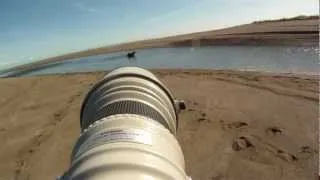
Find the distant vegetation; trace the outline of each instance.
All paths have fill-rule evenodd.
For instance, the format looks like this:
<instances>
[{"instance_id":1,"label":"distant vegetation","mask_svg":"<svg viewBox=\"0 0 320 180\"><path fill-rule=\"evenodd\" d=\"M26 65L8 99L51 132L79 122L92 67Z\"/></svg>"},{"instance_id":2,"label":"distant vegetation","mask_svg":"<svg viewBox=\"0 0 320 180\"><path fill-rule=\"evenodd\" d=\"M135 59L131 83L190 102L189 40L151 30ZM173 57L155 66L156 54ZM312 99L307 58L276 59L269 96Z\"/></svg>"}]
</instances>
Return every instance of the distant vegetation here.
<instances>
[{"instance_id":1,"label":"distant vegetation","mask_svg":"<svg viewBox=\"0 0 320 180\"><path fill-rule=\"evenodd\" d=\"M312 20L319 19L319 15L315 15L311 16L299 15L301 16L297 16L292 18L285 18L273 20L268 20L256 21L252 22L255 24L260 23L277 22L291 21L294 20Z\"/></svg>"}]
</instances>

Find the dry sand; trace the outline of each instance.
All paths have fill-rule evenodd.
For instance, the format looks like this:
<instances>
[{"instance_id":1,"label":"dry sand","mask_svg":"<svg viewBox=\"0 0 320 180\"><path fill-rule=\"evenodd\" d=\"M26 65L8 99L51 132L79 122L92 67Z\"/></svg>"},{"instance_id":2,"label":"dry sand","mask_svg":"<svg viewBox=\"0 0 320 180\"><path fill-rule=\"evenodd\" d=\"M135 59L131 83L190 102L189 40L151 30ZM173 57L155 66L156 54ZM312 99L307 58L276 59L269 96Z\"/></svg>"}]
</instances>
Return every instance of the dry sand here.
<instances>
[{"instance_id":1,"label":"dry sand","mask_svg":"<svg viewBox=\"0 0 320 180\"><path fill-rule=\"evenodd\" d=\"M187 173L195 180L295 180L303 180L318 179L318 77L304 76L288 76L264 74L252 72L189 70L165 70L155 72L172 91L177 98L184 99L187 104L187 109L181 114L178 138L182 146L185 156ZM0 79L0 142L0 180L36 180L53 179L64 172L69 164L69 158L72 147L79 134L79 109L84 96L90 87L103 76L103 72L82 74Z\"/></svg>"}]
</instances>

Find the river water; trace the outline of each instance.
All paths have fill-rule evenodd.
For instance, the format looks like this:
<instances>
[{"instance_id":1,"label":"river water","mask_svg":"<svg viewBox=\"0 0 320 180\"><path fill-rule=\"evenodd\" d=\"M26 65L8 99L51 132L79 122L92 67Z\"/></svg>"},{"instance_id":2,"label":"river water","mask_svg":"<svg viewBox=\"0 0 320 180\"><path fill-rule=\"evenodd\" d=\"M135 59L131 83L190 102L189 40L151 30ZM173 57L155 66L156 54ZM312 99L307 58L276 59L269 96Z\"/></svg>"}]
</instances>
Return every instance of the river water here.
<instances>
[{"instance_id":1,"label":"river water","mask_svg":"<svg viewBox=\"0 0 320 180\"><path fill-rule=\"evenodd\" d=\"M312 47L292 47L270 46L213 46L211 47L203 47L191 48L187 47L175 48L157 48L153 49L137 50L135 58L129 59L126 56L126 52L111 53L107 54L67 60L63 62L49 64L35 70L25 72L20 74L22 76L31 76L47 74L54 74L76 72L87 72L109 70L117 67L130 65L148 68L186 68L225 69L233 69L255 71L273 72L280 73L289 73L318 74L319 64L319 49Z\"/></svg>"}]
</instances>

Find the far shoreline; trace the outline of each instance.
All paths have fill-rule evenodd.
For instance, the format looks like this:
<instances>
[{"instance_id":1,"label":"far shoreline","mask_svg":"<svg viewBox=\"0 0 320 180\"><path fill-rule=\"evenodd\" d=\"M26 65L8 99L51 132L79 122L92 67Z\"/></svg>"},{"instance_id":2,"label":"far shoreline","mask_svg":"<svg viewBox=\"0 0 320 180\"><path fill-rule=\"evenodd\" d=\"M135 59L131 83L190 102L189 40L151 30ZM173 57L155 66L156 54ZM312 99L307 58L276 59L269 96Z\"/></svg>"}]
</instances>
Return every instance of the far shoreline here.
<instances>
[{"instance_id":1,"label":"far shoreline","mask_svg":"<svg viewBox=\"0 0 320 180\"><path fill-rule=\"evenodd\" d=\"M303 18L297 17L289 19L254 22L250 24L241 25L223 29L210 31L200 32L182 35L132 42L116 45L92 49L87 50L54 57L41 60L36 62L25 64L0 71L1 75L10 72L20 72L41 68L41 66L51 63L60 62L67 60L91 56L117 52L127 52L141 49L158 48L200 47L207 46L292 46L315 47L319 47L319 39L318 16L308 16Z\"/></svg>"},{"instance_id":2,"label":"far shoreline","mask_svg":"<svg viewBox=\"0 0 320 180\"><path fill-rule=\"evenodd\" d=\"M303 72L299 73L293 72L276 72L256 70L238 69L224 68L226 69L205 68L207 69L199 68L146 68L149 70L154 73L173 73L190 74L188 73L201 75L212 74L235 74L249 76L267 76L274 77L272 76L278 77L276 76L283 77L294 77L303 78L320 79L320 74L317 72ZM66 76L89 75L106 74L117 68L113 68L113 69L93 71L75 72L57 73L53 73L25 76L21 75L4 77L5 78L24 78L51 77L55 77Z\"/></svg>"}]
</instances>

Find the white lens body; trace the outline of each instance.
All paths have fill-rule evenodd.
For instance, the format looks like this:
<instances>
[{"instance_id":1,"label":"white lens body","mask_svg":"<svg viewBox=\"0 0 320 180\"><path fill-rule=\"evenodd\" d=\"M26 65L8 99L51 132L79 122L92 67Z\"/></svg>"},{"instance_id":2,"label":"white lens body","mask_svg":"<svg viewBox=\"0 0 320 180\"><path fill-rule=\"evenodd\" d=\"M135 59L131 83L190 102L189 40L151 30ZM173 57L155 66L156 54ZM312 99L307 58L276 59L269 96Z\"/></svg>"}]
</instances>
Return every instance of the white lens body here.
<instances>
[{"instance_id":1,"label":"white lens body","mask_svg":"<svg viewBox=\"0 0 320 180\"><path fill-rule=\"evenodd\" d=\"M103 80L97 83L90 91L86 97L82 106L80 124L82 133L74 147L71 157L71 164L70 168L61 179L64 180L122 180L126 179L133 180L185 180L190 179L186 176L184 157L180 146L175 136L177 132L179 109L169 90L149 71L135 67L123 67L115 70L106 75Z\"/></svg>"},{"instance_id":2,"label":"white lens body","mask_svg":"<svg viewBox=\"0 0 320 180\"><path fill-rule=\"evenodd\" d=\"M182 151L176 139L171 132L155 121L139 115L123 114L121 115L113 115L96 122L86 131L82 135L79 140L73 153L72 165L68 173L68 178L78 180L82 179L93 180L121 180L125 179L136 180L184 180L188 179L185 173L185 164Z\"/></svg>"}]
</instances>

